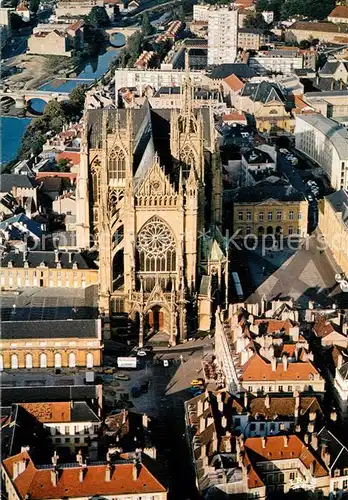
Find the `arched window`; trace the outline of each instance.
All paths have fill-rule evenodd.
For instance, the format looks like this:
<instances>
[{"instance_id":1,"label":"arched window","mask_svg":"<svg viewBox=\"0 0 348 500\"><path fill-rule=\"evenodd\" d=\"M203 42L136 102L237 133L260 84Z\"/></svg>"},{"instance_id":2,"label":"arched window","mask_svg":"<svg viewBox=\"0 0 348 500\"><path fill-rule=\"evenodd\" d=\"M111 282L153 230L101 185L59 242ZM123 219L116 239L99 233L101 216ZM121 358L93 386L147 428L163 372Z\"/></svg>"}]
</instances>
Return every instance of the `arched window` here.
<instances>
[{"instance_id":1,"label":"arched window","mask_svg":"<svg viewBox=\"0 0 348 500\"><path fill-rule=\"evenodd\" d=\"M195 167L195 155L191 148L187 147L185 147L180 154L182 166L182 170L184 178L187 178L189 174L192 167Z\"/></svg>"},{"instance_id":2,"label":"arched window","mask_svg":"<svg viewBox=\"0 0 348 500\"><path fill-rule=\"evenodd\" d=\"M41 353L40 356L40 368L47 368L47 355L45 353Z\"/></svg>"},{"instance_id":3,"label":"arched window","mask_svg":"<svg viewBox=\"0 0 348 500\"><path fill-rule=\"evenodd\" d=\"M92 353L87 353L86 360L86 367L89 368L93 368L94 364L94 358Z\"/></svg>"},{"instance_id":4,"label":"arched window","mask_svg":"<svg viewBox=\"0 0 348 500\"><path fill-rule=\"evenodd\" d=\"M68 365L69 367L74 368L76 365L76 357L75 353L69 353L68 361Z\"/></svg>"},{"instance_id":5,"label":"arched window","mask_svg":"<svg viewBox=\"0 0 348 500\"><path fill-rule=\"evenodd\" d=\"M171 272L176 270L176 247L174 237L169 227L158 217L154 216L145 224L139 233L137 239L137 243L139 254L140 271L145 272L151 272L155 273L160 272Z\"/></svg>"},{"instance_id":6,"label":"arched window","mask_svg":"<svg viewBox=\"0 0 348 500\"><path fill-rule=\"evenodd\" d=\"M3 371L4 367L3 355L0 354L0 372Z\"/></svg>"},{"instance_id":7,"label":"arched window","mask_svg":"<svg viewBox=\"0 0 348 500\"><path fill-rule=\"evenodd\" d=\"M29 352L27 355L26 353L25 360L25 366L28 370L29 369L33 368L33 358L31 354Z\"/></svg>"},{"instance_id":8,"label":"arched window","mask_svg":"<svg viewBox=\"0 0 348 500\"><path fill-rule=\"evenodd\" d=\"M125 154L122 150L117 148L110 153L108 164L109 178L112 179L124 179L126 175L126 158Z\"/></svg>"},{"instance_id":9,"label":"arched window","mask_svg":"<svg viewBox=\"0 0 348 500\"><path fill-rule=\"evenodd\" d=\"M61 368L62 366L62 357L60 353L55 353L54 360L54 364L55 368Z\"/></svg>"},{"instance_id":10,"label":"arched window","mask_svg":"<svg viewBox=\"0 0 348 500\"><path fill-rule=\"evenodd\" d=\"M16 354L12 354L11 357L11 368L14 369L18 369L18 356Z\"/></svg>"}]
</instances>

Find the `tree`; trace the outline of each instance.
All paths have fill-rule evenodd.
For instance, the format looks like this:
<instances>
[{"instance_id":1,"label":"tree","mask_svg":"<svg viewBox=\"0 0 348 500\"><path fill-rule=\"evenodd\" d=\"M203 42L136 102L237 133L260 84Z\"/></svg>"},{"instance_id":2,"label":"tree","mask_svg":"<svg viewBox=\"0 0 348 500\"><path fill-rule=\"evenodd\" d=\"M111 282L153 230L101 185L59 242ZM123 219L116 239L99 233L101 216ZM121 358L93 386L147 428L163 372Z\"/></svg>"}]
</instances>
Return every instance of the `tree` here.
<instances>
[{"instance_id":1,"label":"tree","mask_svg":"<svg viewBox=\"0 0 348 500\"><path fill-rule=\"evenodd\" d=\"M154 29L150 22L149 17L147 13L144 13L143 17L142 15L142 23L141 30L142 28L142 33L144 36L148 36L152 34L154 30Z\"/></svg>"},{"instance_id":2,"label":"tree","mask_svg":"<svg viewBox=\"0 0 348 500\"><path fill-rule=\"evenodd\" d=\"M70 105L74 107L78 112L82 112L84 107L85 98L87 89L87 85L83 84L79 85L72 90L70 94L69 101Z\"/></svg>"},{"instance_id":3,"label":"tree","mask_svg":"<svg viewBox=\"0 0 348 500\"><path fill-rule=\"evenodd\" d=\"M30 0L29 7L30 11L36 13L38 10L40 4L40 0Z\"/></svg>"},{"instance_id":4,"label":"tree","mask_svg":"<svg viewBox=\"0 0 348 500\"><path fill-rule=\"evenodd\" d=\"M61 172L69 172L70 170L70 163L68 159L64 158L60 158L57 164L58 170Z\"/></svg>"},{"instance_id":5,"label":"tree","mask_svg":"<svg viewBox=\"0 0 348 500\"><path fill-rule=\"evenodd\" d=\"M181 5L176 12L176 15L179 21L180 21L184 24L185 24L186 18L184 9L182 5Z\"/></svg>"},{"instance_id":6,"label":"tree","mask_svg":"<svg viewBox=\"0 0 348 500\"><path fill-rule=\"evenodd\" d=\"M22 28L27 26L27 23L24 22L21 16L13 12L11 12L10 15L10 21L11 29L14 30L18 30Z\"/></svg>"},{"instance_id":7,"label":"tree","mask_svg":"<svg viewBox=\"0 0 348 500\"><path fill-rule=\"evenodd\" d=\"M94 6L87 17L87 22L91 24L93 26L97 28L100 27L108 26L110 24L110 20L104 7Z\"/></svg>"},{"instance_id":8,"label":"tree","mask_svg":"<svg viewBox=\"0 0 348 500\"><path fill-rule=\"evenodd\" d=\"M311 43L307 40L301 40L299 44L299 48L302 49L309 49L311 45Z\"/></svg>"},{"instance_id":9,"label":"tree","mask_svg":"<svg viewBox=\"0 0 348 500\"><path fill-rule=\"evenodd\" d=\"M44 115L51 119L56 118L64 118L64 112L61 103L56 100L51 100L46 106L44 111Z\"/></svg>"},{"instance_id":10,"label":"tree","mask_svg":"<svg viewBox=\"0 0 348 500\"><path fill-rule=\"evenodd\" d=\"M257 14L249 13L244 20L244 27L264 30L268 28L269 27L265 20L264 19L261 13L255 13Z\"/></svg>"}]
</instances>

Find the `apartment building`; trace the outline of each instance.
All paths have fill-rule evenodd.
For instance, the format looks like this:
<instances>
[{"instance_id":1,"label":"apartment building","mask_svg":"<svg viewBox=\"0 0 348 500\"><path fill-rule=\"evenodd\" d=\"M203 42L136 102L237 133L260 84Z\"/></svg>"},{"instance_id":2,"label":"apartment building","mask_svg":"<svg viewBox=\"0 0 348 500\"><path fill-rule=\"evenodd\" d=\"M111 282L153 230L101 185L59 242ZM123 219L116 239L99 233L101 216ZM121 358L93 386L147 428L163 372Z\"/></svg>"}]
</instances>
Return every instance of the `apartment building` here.
<instances>
[{"instance_id":1,"label":"apartment building","mask_svg":"<svg viewBox=\"0 0 348 500\"><path fill-rule=\"evenodd\" d=\"M346 43L347 35L347 23L340 24L338 23L323 22L297 21L285 31L285 40L289 42L295 42L299 43L303 40L308 40L312 38L315 38L322 42L337 43Z\"/></svg>"},{"instance_id":2,"label":"apartment building","mask_svg":"<svg viewBox=\"0 0 348 500\"><path fill-rule=\"evenodd\" d=\"M28 450L25 449L19 453L4 460L2 470L3 485L9 500L21 500L32 498L39 500L47 500L61 498L76 498L83 500L102 497L103 499L136 500L151 498L151 500L167 500L167 490L153 472L152 460L141 453L118 454L117 459L86 463L83 457L76 458L76 462L66 464L58 462L59 456L53 455L51 463L43 465L36 463Z\"/></svg>"},{"instance_id":3,"label":"apartment building","mask_svg":"<svg viewBox=\"0 0 348 500\"><path fill-rule=\"evenodd\" d=\"M225 63L234 63L237 55L238 45L238 9L233 6L220 6L214 5L209 8L208 23L208 66L219 65Z\"/></svg>"},{"instance_id":4,"label":"apartment building","mask_svg":"<svg viewBox=\"0 0 348 500\"><path fill-rule=\"evenodd\" d=\"M101 420L88 404L84 401L67 401L63 402L36 402L16 403L12 404L11 411L7 425L20 427L25 426L30 418L32 419L32 428L36 430L36 434L42 433L42 435L54 449L68 448L70 452L75 453L81 448L86 448L90 445L92 441L96 440L101 426ZM18 447L19 443L15 445Z\"/></svg>"},{"instance_id":5,"label":"apartment building","mask_svg":"<svg viewBox=\"0 0 348 500\"><path fill-rule=\"evenodd\" d=\"M216 315L215 354L217 361L222 367L225 378L225 385L228 391L235 393L248 392L254 395L276 393L312 392L324 393L325 382L313 363L313 355L308 349L308 344L300 333L299 325L291 319L256 319L238 304L238 310L229 317L226 321L222 322L218 314Z\"/></svg>"},{"instance_id":6,"label":"apartment building","mask_svg":"<svg viewBox=\"0 0 348 500\"><path fill-rule=\"evenodd\" d=\"M259 50L261 46L267 44L270 40L270 36L264 33L264 31L252 28L238 28L238 47L247 50Z\"/></svg>"},{"instance_id":7,"label":"apartment building","mask_svg":"<svg viewBox=\"0 0 348 500\"><path fill-rule=\"evenodd\" d=\"M332 120L318 113L302 115L296 115L295 132L295 143L297 149L317 163L325 172L328 177L333 188L337 190L344 189L348 189L348 132L343 126Z\"/></svg>"},{"instance_id":8,"label":"apartment building","mask_svg":"<svg viewBox=\"0 0 348 500\"><path fill-rule=\"evenodd\" d=\"M296 70L307 68L315 69L316 56L315 52L296 49L278 49L280 48L266 51L261 51L256 55L249 58L249 65L261 75L268 74L279 73L287 75L292 74Z\"/></svg>"}]
</instances>

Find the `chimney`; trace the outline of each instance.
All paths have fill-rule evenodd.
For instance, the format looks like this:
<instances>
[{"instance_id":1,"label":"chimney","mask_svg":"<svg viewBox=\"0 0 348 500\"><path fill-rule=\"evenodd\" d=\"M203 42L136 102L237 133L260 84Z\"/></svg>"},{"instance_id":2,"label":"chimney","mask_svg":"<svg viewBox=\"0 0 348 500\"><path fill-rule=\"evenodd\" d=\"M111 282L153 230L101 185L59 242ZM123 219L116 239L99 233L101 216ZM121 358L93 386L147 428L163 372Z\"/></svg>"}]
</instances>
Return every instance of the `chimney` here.
<instances>
[{"instance_id":1,"label":"chimney","mask_svg":"<svg viewBox=\"0 0 348 500\"><path fill-rule=\"evenodd\" d=\"M59 261L59 252L56 248L54 251L55 261L55 263L58 263Z\"/></svg>"},{"instance_id":2,"label":"chimney","mask_svg":"<svg viewBox=\"0 0 348 500\"><path fill-rule=\"evenodd\" d=\"M141 466L139 462L135 460L133 464L133 468L132 473L134 482L135 480L136 482L139 476Z\"/></svg>"},{"instance_id":3,"label":"chimney","mask_svg":"<svg viewBox=\"0 0 348 500\"><path fill-rule=\"evenodd\" d=\"M264 449L266 448L267 437L266 439L266 437L262 437L261 440L263 450Z\"/></svg>"},{"instance_id":4,"label":"chimney","mask_svg":"<svg viewBox=\"0 0 348 500\"><path fill-rule=\"evenodd\" d=\"M270 407L270 397L268 393L265 398L264 405L265 403L265 408L269 409Z\"/></svg>"},{"instance_id":5,"label":"chimney","mask_svg":"<svg viewBox=\"0 0 348 500\"><path fill-rule=\"evenodd\" d=\"M53 470L52 468L50 472L51 474L51 481L53 486L56 487L58 482L58 471L55 467Z\"/></svg>"},{"instance_id":6,"label":"chimney","mask_svg":"<svg viewBox=\"0 0 348 500\"><path fill-rule=\"evenodd\" d=\"M288 447L289 437L286 435L284 435L283 438L283 443L285 448Z\"/></svg>"},{"instance_id":7,"label":"chimney","mask_svg":"<svg viewBox=\"0 0 348 500\"><path fill-rule=\"evenodd\" d=\"M79 471L79 482L83 482L85 473L86 467L82 467Z\"/></svg>"},{"instance_id":8,"label":"chimney","mask_svg":"<svg viewBox=\"0 0 348 500\"><path fill-rule=\"evenodd\" d=\"M142 424L144 428L148 428L148 419L149 421L147 414L144 413L142 416Z\"/></svg>"},{"instance_id":9,"label":"chimney","mask_svg":"<svg viewBox=\"0 0 348 500\"><path fill-rule=\"evenodd\" d=\"M314 450L317 450L318 448L318 438L317 433L313 433L311 437L311 445Z\"/></svg>"},{"instance_id":10,"label":"chimney","mask_svg":"<svg viewBox=\"0 0 348 500\"><path fill-rule=\"evenodd\" d=\"M83 457L81 449L80 449L76 456L76 462L80 465L82 465L83 461Z\"/></svg>"},{"instance_id":11,"label":"chimney","mask_svg":"<svg viewBox=\"0 0 348 500\"><path fill-rule=\"evenodd\" d=\"M68 252L68 261L70 265L72 262L72 252Z\"/></svg>"},{"instance_id":12,"label":"chimney","mask_svg":"<svg viewBox=\"0 0 348 500\"><path fill-rule=\"evenodd\" d=\"M199 429L200 433L204 431L206 426L206 421L204 417L202 416L201 415L199 422Z\"/></svg>"},{"instance_id":13,"label":"chimney","mask_svg":"<svg viewBox=\"0 0 348 500\"><path fill-rule=\"evenodd\" d=\"M287 371L288 367L288 359L286 354L283 354L282 359L282 360L284 371Z\"/></svg>"},{"instance_id":14,"label":"chimney","mask_svg":"<svg viewBox=\"0 0 348 500\"><path fill-rule=\"evenodd\" d=\"M276 371L277 365L277 361L274 355L271 359L271 363L272 371Z\"/></svg>"},{"instance_id":15,"label":"chimney","mask_svg":"<svg viewBox=\"0 0 348 500\"><path fill-rule=\"evenodd\" d=\"M247 408L248 408L248 392L244 392L244 407Z\"/></svg>"},{"instance_id":16,"label":"chimney","mask_svg":"<svg viewBox=\"0 0 348 500\"><path fill-rule=\"evenodd\" d=\"M105 482L109 482L111 481L111 477L112 469L110 463L108 463L106 464L105 473Z\"/></svg>"}]
</instances>

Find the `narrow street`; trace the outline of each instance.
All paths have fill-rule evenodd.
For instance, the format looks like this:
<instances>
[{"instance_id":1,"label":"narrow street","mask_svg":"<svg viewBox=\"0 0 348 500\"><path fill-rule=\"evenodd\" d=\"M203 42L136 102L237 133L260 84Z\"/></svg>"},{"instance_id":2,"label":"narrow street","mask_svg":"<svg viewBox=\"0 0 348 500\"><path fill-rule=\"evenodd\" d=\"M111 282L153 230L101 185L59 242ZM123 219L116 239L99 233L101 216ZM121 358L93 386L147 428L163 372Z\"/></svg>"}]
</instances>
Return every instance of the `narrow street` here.
<instances>
[{"instance_id":1,"label":"narrow street","mask_svg":"<svg viewBox=\"0 0 348 500\"><path fill-rule=\"evenodd\" d=\"M141 360L139 369L127 372L130 378L128 382L121 382L121 387L128 392L145 378L151 382L148 392L136 398L129 397L134 405L134 410L144 413L156 420L156 428L154 439L157 450L157 458L160 464L166 468L169 485L169 500L195 500L199 498L195 485L195 479L192 461L185 436L184 402L192 397L189 392L190 381L198 376L202 376L201 367L202 358L212 354L212 340L204 339L182 345L176 348L155 350L152 356ZM110 400L116 388L112 384L104 386L105 396ZM165 367L163 363L164 358L169 360L169 366ZM110 356L106 353L108 361Z\"/></svg>"}]
</instances>

